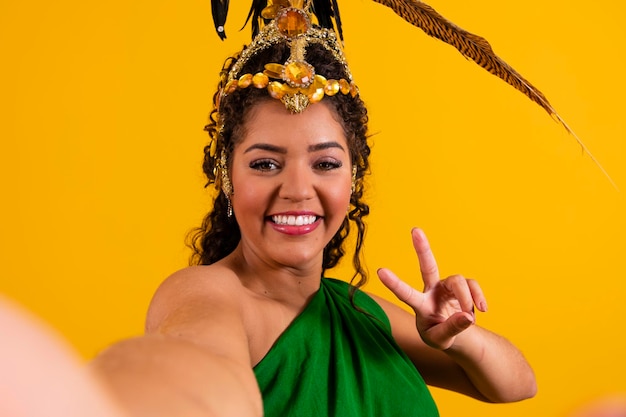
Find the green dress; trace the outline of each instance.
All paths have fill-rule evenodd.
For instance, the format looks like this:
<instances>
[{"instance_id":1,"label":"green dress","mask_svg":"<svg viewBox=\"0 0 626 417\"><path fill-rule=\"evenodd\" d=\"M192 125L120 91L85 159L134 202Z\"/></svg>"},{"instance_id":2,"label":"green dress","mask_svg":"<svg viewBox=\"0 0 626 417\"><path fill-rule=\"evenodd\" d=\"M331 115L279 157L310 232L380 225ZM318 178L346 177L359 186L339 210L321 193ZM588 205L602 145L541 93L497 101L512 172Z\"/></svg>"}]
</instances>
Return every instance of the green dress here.
<instances>
[{"instance_id":1,"label":"green dress","mask_svg":"<svg viewBox=\"0 0 626 417\"><path fill-rule=\"evenodd\" d=\"M323 277L320 289L313 297L305 309L291 324L279 338L264 358L255 366L254 371L263 396L265 417L427 417L438 416L437 408L420 374L392 337L389 321L382 309L372 298L359 290L355 295L355 303L362 311L355 310L348 297L349 283Z\"/></svg>"}]
</instances>

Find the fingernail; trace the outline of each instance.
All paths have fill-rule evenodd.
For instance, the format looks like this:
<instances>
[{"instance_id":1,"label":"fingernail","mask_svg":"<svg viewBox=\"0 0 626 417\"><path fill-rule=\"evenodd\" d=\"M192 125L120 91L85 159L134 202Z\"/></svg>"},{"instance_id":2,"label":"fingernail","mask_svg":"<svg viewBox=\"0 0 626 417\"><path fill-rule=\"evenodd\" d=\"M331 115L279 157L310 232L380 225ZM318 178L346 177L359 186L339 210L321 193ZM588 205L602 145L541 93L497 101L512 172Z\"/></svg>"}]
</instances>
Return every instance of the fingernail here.
<instances>
[{"instance_id":1,"label":"fingernail","mask_svg":"<svg viewBox=\"0 0 626 417\"><path fill-rule=\"evenodd\" d=\"M484 301L483 300L480 304L480 310L483 312L487 312L488 308L487 307L487 303Z\"/></svg>"}]
</instances>

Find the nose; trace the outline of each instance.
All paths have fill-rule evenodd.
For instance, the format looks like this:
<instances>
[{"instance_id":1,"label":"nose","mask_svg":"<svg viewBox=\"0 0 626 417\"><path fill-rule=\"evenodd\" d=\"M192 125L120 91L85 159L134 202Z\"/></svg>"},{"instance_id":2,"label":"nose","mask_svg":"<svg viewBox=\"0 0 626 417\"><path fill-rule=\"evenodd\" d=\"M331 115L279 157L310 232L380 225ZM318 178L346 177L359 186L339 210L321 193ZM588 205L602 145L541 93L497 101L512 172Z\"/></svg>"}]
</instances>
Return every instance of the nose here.
<instances>
[{"instance_id":1,"label":"nose","mask_svg":"<svg viewBox=\"0 0 626 417\"><path fill-rule=\"evenodd\" d=\"M303 163L289 165L281 174L281 182L279 192L279 197L285 199L296 201L304 201L313 198L315 194L314 181L314 174L309 166Z\"/></svg>"}]
</instances>

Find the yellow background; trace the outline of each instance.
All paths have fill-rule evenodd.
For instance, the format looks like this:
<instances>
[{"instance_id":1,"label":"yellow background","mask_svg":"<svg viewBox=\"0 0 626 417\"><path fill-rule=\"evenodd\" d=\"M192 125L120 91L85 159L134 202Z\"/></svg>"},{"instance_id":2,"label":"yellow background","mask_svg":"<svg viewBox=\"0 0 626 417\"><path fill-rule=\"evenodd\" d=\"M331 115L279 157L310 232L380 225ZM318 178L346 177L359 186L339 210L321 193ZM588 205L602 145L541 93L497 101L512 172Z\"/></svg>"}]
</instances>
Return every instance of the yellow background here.
<instances>
[{"instance_id":1,"label":"yellow background","mask_svg":"<svg viewBox=\"0 0 626 417\"><path fill-rule=\"evenodd\" d=\"M563 416L578 404L607 393L625 391L626 263L624 256L626 171L624 106L626 62L625 6L620 2L544 1L506 2L487 0L469 2L432 0L431 5L458 25L489 39L495 51L541 89L599 160L621 189L619 193L570 136L536 105L441 42L431 39L378 4L363 0L341 0L348 60L370 110L373 152L370 200L372 209L365 249L373 292L384 293L374 275L377 268L384 265L420 285L409 232L412 225L425 228L444 274L461 273L479 280L488 298L490 312L479 316L480 323L509 337L522 349L536 370L540 391L535 399L517 404L493 406L434 389L442 416ZM186 265L189 253L183 243L187 230L198 224L209 205L199 164L206 139L203 129L222 60L249 39L249 29L240 32L249 3L233 5L227 26L228 41L220 43L211 25L209 0L1 1L0 6L0 193L0 291L18 300L64 334L86 359L116 339L141 333L146 307L155 288L169 273ZM348 277L343 268L334 275Z\"/></svg>"}]
</instances>

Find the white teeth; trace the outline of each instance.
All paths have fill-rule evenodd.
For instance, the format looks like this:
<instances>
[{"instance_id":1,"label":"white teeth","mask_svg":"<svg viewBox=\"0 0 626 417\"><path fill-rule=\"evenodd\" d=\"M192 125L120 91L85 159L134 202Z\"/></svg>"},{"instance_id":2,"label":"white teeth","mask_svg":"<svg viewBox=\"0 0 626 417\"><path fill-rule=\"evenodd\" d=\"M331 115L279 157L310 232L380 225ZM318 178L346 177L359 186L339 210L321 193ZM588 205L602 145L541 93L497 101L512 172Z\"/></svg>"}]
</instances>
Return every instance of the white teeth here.
<instances>
[{"instance_id":1,"label":"white teeth","mask_svg":"<svg viewBox=\"0 0 626 417\"><path fill-rule=\"evenodd\" d=\"M275 224L284 225L297 226L308 225L314 223L316 219L316 216L308 215L292 216L294 215L276 215L271 217Z\"/></svg>"}]
</instances>

